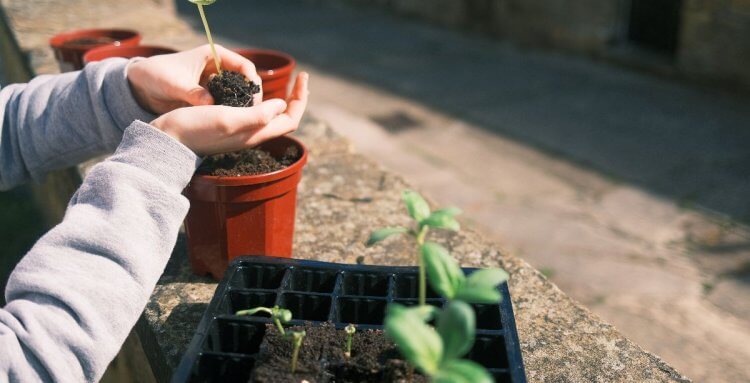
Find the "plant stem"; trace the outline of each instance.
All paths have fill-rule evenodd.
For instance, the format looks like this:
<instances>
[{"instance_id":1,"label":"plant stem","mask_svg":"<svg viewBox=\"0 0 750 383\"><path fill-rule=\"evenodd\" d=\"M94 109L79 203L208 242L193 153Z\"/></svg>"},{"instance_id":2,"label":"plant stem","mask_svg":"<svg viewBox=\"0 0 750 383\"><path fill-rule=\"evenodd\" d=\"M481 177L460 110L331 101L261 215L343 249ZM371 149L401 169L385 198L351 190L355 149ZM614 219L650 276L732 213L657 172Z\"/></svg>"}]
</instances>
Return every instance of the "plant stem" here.
<instances>
[{"instance_id":1,"label":"plant stem","mask_svg":"<svg viewBox=\"0 0 750 383\"><path fill-rule=\"evenodd\" d=\"M202 4L197 4L199 11L206 33L209 43L214 59L217 71L220 76L222 74L221 65L221 61L219 57L216 52L207 20Z\"/></svg>"},{"instance_id":2,"label":"plant stem","mask_svg":"<svg viewBox=\"0 0 750 383\"><path fill-rule=\"evenodd\" d=\"M304 331L295 332L291 334L293 343L293 351L291 365L291 372L294 373L296 369L298 359L299 351L303 342L304 337L306 336L306 332Z\"/></svg>"},{"instance_id":3,"label":"plant stem","mask_svg":"<svg viewBox=\"0 0 750 383\"><path fill-rule=\"evenodd\" d=\"M347 334L346 347L344 354L347 358L351 357L351 352L352 340L353 336L356 331L356 327L354 325L350 324L346 326L345 330Z\"/></svg>"},{"instance_id":4,"label":"plant stem","mask_svg":"<svg viewBox=\"0 0 750 383\"><path fill-rule=\"evenodd\" d=\"M282 336L285 336L286 334L285 330L279 318L278 317L274 317L273 320L278 330Z\"/></svg>"},{"instance_id":5,"label":"plant stem","mask_svg":"<svg viewBox=\"0 0 750 383\"><path fill-rule=\"evenodd\" d=\"M265 312L271 315L273 315L272 310L268 308L264 307L257 307L252 309L242 310L236 312L235 315L241 316L248 315L252 315L258 312Z\"/></svg>"},{"instance_id":6,"label":"plant stem","mask_svg":"<svg viewBox=\"0 0 750 383\"><path fill-rule=\"evenodd\" d=\"M426 303L426 271L423 258L422 250L429 227L425 225L421 228L419 233L416 238L418 246L418 255L419 277L419 305L424 306Z\"/></svg>"}]
</instances>

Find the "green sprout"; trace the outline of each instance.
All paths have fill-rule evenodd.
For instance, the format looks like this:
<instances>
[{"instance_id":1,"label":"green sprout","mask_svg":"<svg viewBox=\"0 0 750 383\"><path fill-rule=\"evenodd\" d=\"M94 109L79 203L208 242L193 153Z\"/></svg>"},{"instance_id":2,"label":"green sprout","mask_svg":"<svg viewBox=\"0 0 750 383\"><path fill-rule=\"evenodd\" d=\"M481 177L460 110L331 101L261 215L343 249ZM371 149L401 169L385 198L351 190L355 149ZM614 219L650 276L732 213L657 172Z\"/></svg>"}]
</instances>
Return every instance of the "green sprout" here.
<instances>
[{"instance_id":1,"label":"green sprout","mask_svg":"<svg viewBox=\"0 0 750 383\"><path fill-rule=\"evenodd\" d=\"M237 311L235 315L240 316L249 315L253 315L259 312L264 312L270 315L278 330L282 335L286 335L285 329L282 324L287 323L292 320L292 314L290 310L280 308L279 306L274 306L273 308L261 307L257 307L250 309Z\"/></svg>"},{"instance_id":2,"label":"green sprout","mask_svg":"<svg viewBox=\"0 0 750 383\"><path fill-rule=\"evenodd\" d=\"M470 303L479 303L490 304L497 303L503 298L496 286L509 278L508 273L501 269L486 269L478 270L466 277L458 263L443 246L433 242L426 242L422 248L422 256L432 289L442 296L449 300L459 300Z\"/></svg>"},{"instance_id":3,"label":"green sprout","mask_svg":"<svg viewBox=\"0 0 750 383\"><path fill-rule=\"evenodd\" d=\"M467 382L490 383L494 380L480 364L461 358L472 349L475 338L475 316L471 307L463 301L452 301L442 310L428 310L420 306L409 308L396 304L389 305L385 323L386 334L392 339L406 359L434 382ZM429 326L424 322L437 315L436 328Z\"/></svg>"},{"instance_id":4,"label":"green sprout","mask_svg":"<svg viewBox=\"0 0 750 383\"><path fill-rule=\"evenodd\" d=\"M220 76L222 74L220 57L218 55L215 48L210 30L205 13L203 8L204 4L206 6L213 4L217 0L187 0L192 3L196 4L198 8L209 43L214 59L217 71Z\"/></svg>"},{"instance_id":5,"label":"green sprout","mask_svg":"<svg viewBox=\"0 0 750 383\"><path fill-rule=\"evenodd\" d=\"M426 243L426 237L430 228L439 229L445 229L453 231L459 231L460 225L454 217L462 212L456 208L441 209L431 212L430 208L426 201L417 193L411 190L407 190L402 193L402 198L411 217L416 223L415 228L395 227L385 228L372 232L366 244L369 247L393 235L406 233L410 235L415 239L418 249L419 285L419 305L425 305L426 299L426 274L424 258L424 247Z\"/></svg>"},{"instance_id":6,"label":"green sprout","mask_svg":"<svg viewBox=\"0 0 750 383\"><path fill-rule=\"evenodd\" d=\"M299 352L303 342L304 337L306 336L306 332L303 330L299 331L290 331L288 335L292 341L293 346L293 350L291 364L291 373L294 373L296 370Z\"/></svg>"},{"instance_id":7,"label":"green sprout","mask_svg":"<svg viewBox=\"0 0 750 383\"><path fill-rule=\"evenodd\" d=\"M347 335L345 351L344 354L346 358L352 357L351 356L351 349L353 336L356 331L356 327L352 324L348 324L344 329Z\"/></svg>"}]
</instances>

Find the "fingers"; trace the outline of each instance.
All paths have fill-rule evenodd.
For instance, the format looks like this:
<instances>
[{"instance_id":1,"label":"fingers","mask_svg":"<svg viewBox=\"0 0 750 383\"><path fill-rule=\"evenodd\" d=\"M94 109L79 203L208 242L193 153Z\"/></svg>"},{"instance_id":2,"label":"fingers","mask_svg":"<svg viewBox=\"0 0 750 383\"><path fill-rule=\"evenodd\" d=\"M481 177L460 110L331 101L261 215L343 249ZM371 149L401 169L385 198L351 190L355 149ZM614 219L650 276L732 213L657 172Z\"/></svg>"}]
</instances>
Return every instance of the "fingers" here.
<instances>
[{"instance_id":1,"label":"fingers","mask_svg":"<svg viewBox=\"0 0 750 383\"><path fill-rule=\"evenodd\" d=\"M208 90L200 86L196 86L191 89L185 92L185 97L184 101L193 106L212 105L214 104L214 100L212 96Z\"/></svg>"},{"instance_id":2,"label":"fingers","mask_svg":"<svg viewBox=\"0 0 750 383\"><path fill-rule=\"evenodd\" d=\"M309 92L308 86L309 76L306 72L302 72L297 76L293 90L287 102L287 106L285 111L271 120L264 128L248 139L247 144L252 146L253 142L258 143L287 134L296 130L300 123L307 105Z\"/></svg>"},{"instance_id":3,"label":"fingers","mask_svg":"<svg viewBox=\"0 0 750 383\"><path fill-rule=\"evenodd\" d=\"M267 125L277 118L277 116L282 115L287 108L287 104L284 100L278 99L272 99L250 108L240 108L226 107L222 110L224 115L222 119L224 124L236 133L242 133L250 131L254 131Z\"/></svg>"}]
</instances>

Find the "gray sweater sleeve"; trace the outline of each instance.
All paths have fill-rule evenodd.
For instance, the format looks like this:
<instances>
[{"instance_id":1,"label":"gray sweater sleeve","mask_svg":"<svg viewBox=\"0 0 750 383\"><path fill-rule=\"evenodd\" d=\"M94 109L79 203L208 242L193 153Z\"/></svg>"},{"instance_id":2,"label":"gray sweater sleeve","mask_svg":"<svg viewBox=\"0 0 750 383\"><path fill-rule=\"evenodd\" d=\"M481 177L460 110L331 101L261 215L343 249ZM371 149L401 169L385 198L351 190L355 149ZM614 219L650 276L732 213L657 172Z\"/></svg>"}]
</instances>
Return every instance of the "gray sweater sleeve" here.
<instances>
[{"instance_id":1,"label":"gray sweater sleeve","mask_svg":"<svg viewBox=\"0 0 750 383\"><path fill-rule=\"evenodd\" d=\"M116 354L142 311L173 249L179 227L188 209L188 202L181 194L200 160L193 152L167 135L135 118L150 118L133 100L125 75L126 60L108 60L76 73L38 78L26 85L14 85L0 91L0 114L2 125L0 136L0 187L7 188L57 167L69 166L93 155L117 149L109 159L93 167L72 199L62 222L42 237L26 255L12 273L5 292L7 305L0 310L0 382L60 381L65 382L97 381Z\"/></svg>"},{"instance_id":2,"label":"gray sweater sleeve","mask_svg":"<svg viewBox=\"0 0 750 383\"><path fill-rule=\"evenodd\" d=\"M127 59L110 59L88 65L83 71L57 75L38 76L27 84L14 84L0 90L0 119L2 126L0 133L0 190L9 189L31 178L38 179L51 170L73 166L93 156L110 152L119 144L123 131L133 120L151 121L156 117L139 106L132 95L126 75Z\"/></svg>"},{"instance_id":3,"label":"gray sweater sleeve","mask_svg":"<svg viewBox=\"0 0 750 383\"><path fill-rule=\"evenodd\" d=\"M94 167L72 199L63 221L40 239L11 274L6 293L7 304L0 313L0 381L22 382L41 381L77 382L98 380L121 346L143 309L173 250L179 227L188 209L188 201L181 195L200 159L190 150L167 135L145 123L137 121L127 128L121 143L112 157Z\"/></svg>"}]
</instances>

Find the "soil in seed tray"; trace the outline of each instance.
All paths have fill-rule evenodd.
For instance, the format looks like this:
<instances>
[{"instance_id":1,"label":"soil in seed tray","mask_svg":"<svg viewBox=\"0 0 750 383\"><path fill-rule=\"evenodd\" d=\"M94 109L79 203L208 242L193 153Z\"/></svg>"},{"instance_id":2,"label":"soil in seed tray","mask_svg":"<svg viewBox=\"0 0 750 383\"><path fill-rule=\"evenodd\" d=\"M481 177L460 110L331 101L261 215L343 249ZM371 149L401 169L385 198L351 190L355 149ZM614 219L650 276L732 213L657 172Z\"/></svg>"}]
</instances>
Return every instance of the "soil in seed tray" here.
<instances>
[{"instance_id":1,"label":"soil in seed tray","mask_svg":"<svg viewBox=\"0 0 750 383\"><path fill-rule=\"evenodd\" d=\"M207 85L209 91L213 97L216 105L221 105L237 107L246 107L253 106L253 95L260 92L260 86L249 80L239 72L231 71L222 71L221 75L216 75L211 78Z\"/></svg>"},{"instance_id":2,"label":"soil in seed tray","mask_svg":"<svg viewBox=\"0 0 750 383\"><path fill-rule=\"evenodd\" d=\"M280 158L274 158L269 152L256 148L210 156L205 159L198 170L199 174L218 176L234 176L253 175L269 173L283 169L289 166L298 160L301 154L299 150L296 146L289 146Z\"/></svg>"},{"instance_id":3,"label":"soil in seed tray","mask_svg":"<svg viewBox=\"0 0 750 383\"><path fill-rule=\"evenodd\" d=\"M351 358L345 358L344 353L346 335L343 330L336 330L332 324L313 325L307 324L303 327L295 327L291 330L305 329L307 335L300 350L296 374L290 372L292 345L290 340L281 336L273 325L268 324L266 335L260 347L260 352L249 382L254 383L276 383L291 382L298 383L303 380L313 383L323 383L327 382L338 383L427 382L426 377L415 372L400 356L394 344L387 339L381 330L358 330L353 337Z\"/></svg>"}]
</instances>

